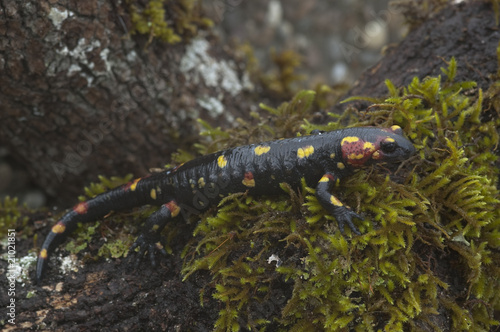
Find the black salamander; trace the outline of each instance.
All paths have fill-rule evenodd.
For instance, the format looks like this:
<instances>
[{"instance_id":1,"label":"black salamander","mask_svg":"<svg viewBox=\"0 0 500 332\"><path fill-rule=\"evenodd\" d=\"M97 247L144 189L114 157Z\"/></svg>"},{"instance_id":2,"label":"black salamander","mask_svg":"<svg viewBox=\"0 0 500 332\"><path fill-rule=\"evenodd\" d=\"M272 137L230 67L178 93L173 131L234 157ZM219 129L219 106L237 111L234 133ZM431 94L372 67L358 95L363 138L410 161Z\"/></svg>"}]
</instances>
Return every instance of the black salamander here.
<instances>
[{"instance_id":1,"label":"black salamander","mask_svg":"<svg viewBox=\"0 0 500 332\"><path fill-rule=\"evenodd\" d=\"M346 223L355 234L361 234L353 223L352 218L364 219L344 205L338 198L330 193L333 185L338 179L344 178L358 168L376 163L394 163L408 159L416 150L410 141L403 137L401 128L397 126L385 129L370 127L350 128L328 132L314 131L308 136L285 139L237 147L197 158L172 169L133 181L76 205L54 225L44 242L38 257L36 277L39 282L43 277L50 254L76 227L78 223L91 222L103 217L112 211L118 211L148 204L161 206L145 222L144 230L140 234L130 250L140 247L140 258L148 251L154 266L155 252L165 253L161 241L160 233L170 219L179 216L186 218L193 213L200 213L217 203L228 194L247 191L251 196L283 194L279 184L285 182L294 188L300 187L301 178L305 178L307 185L316 188L316 196L323 207L336 218L342 234Z\"/></svg>"}]
</instances>

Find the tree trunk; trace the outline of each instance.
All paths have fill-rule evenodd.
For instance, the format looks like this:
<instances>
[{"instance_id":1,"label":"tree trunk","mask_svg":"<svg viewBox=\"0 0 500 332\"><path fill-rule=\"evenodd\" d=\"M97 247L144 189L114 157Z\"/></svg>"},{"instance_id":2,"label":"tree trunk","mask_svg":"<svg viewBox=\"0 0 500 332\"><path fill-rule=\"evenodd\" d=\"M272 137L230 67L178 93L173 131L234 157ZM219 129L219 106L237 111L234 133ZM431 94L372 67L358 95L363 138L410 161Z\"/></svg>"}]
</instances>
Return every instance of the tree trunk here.
<instances>
[{"instance_id":1,"label":"tree trunk","mask_svg":"<svg viewBox=\"0 0 500 332\"><path fill-rule=\"evenodd\" d=\"M138 176L145 175L150 167L160 167L169 161L168 156L178 148L189 146L198 132L196 119L200 118L221 126L231 126L235 118L248 112L247 89L251 86L245 83L241 64L220 45L211 41L208 35L173 46L162 42L147 44L148 37L130 37L124 22L130 22L124 2L96 0L86 1L29 1L1 0L2 18L0 22L0 102L0 145L6 148L19 164L25 165L33 180L50 194L62 197L73 197L81 192L81 188L100 175L124 175L131 172Z\"/></svg>"}]
</instances>

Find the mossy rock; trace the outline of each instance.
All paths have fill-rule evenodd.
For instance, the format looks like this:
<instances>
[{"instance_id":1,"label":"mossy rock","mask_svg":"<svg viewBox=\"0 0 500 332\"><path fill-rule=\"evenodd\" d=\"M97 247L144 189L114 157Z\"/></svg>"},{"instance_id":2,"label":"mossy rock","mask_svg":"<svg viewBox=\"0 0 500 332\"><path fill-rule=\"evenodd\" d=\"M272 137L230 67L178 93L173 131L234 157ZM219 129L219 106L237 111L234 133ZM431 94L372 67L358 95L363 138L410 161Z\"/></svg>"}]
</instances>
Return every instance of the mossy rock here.
<instances>
[{"instance_id":1,"label":"mossy rock","mask_svg":"<svg viewBox=\"0 0 500 332\"><path fill-rule=\"evenodd\" d=\"M341 235L333 218L325 213L314 196L314 189L305 187L298 193L285 185L283 198L254 198L239 193L225 199L218 208L205 214L194 231L195 239L185 250L185 279L200 270L210 270L215 288L213 297L220 301L222 309L215 326L217 330L335 330L375 331L382 330L464 330L487 331L498 324L500 305L500 267L494 263L500 261L500 198L496 184L498 169L493 166L498 157L493 153L499 142L498 132L499 118L484 118L486 103L481 89L474 94L475 82L454 82L456 63L451 58L448 68L443 69L444 77L432 77L421 81L415 78L409 86L399 90L387 81L389 96L382 100L371 100L374 105L360 115L348 112L340 116L331 114L335 120L325 126L318 126L302 120L314 104L314 91L302 91L290 102L278 108L263 107L273 120L227 132L207 126L205 134L211 136L212 145L199 148L202 154L228 147L230 142L242 144L291 135L294 130L304 134L314 129L331 130L347 126L375 125L383 127L400 125L418 149L418 153L393 171L378 167L360 171L338 187L346 203L366 217L358 224L363 236Z\"/></svg>"}]
</instances>

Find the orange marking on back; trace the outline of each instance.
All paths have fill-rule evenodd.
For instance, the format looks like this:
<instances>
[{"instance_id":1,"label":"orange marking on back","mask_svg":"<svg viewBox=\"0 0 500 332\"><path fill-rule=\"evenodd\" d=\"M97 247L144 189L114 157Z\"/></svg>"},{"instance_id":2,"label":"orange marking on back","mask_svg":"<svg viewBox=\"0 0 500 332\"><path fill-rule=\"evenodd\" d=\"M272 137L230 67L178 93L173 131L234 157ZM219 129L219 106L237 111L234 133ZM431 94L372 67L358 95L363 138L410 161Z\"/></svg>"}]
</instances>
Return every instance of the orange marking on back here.
<instances>
[{"instance_id":1,"label":"orange marking on back","mask_svg":"<svg viewBox=\"0 0 500 332\"><path fill-rule=\"evenodd\" d=\"M73 208L73 212L74 211L79 214L86 214L88 210L88 203L86 202L82 202L78 204Z\"/></svg>"},{"instance_id":2,"label":"orange marking on back","mask_svg":"<svg viewBox=\"0 0 500 332\"><path fill-rule=\"evenodd\" d=\"M180 208L175 201L171 201L165 204L165 206L170 210L171 214L172 217L176 217L180 212L181 210Z\"/></svg>"},{"instance_id":3,"label":"orange marking on back","mask_svg":"<svg viewBox=\"0 0 500 332\"><path fill-rule=\"evenodd\" d=\"M242 181L243 184L248 187L255 187L255 182L254 177L252 172L248 171L247 171L244 176L244 178Z\"/></svg>"}]
</instances>

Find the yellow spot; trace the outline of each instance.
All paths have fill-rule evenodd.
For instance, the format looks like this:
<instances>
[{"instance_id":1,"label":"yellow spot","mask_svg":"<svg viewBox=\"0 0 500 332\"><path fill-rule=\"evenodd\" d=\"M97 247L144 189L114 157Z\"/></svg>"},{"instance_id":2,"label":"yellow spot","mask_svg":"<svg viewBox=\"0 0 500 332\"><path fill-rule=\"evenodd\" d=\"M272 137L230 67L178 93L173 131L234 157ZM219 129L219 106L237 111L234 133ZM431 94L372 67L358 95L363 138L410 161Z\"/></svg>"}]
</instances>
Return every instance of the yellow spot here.
<instances>
[{"instance_id":1,"label":"yellow spot","mask_svg":"<svg viewBox=\"0 0 500 332\"><path fill-rule=\"evenodd\" d=\"M334 159L336 155L334 154L336 153L331 153L330 156L331 159Z\"/></svg>"},{"instance_id":2,"label":"yellow spot","mask_svg":"<svg viewBox=\"0 0 500 332\"><path fill-rule=\"evenodd\" d=\"M337 206L341 207L339 206L343 206L343 205L335 196L331 195L330 197L330 201L333 205Z\"/></svg>"},{"instance_id":3,"label":"yellow spot","mask_svg":"<svg viewBox=\"0 0 500 332\"><path fill-rule=\"evenodd\" d=\"M247 186L248 187L255 187L255 181L252 172L246 172L243 180L242 181L243 185Z\"/></svg>"},{"instance_id":4,"label":"yellow spot","mask_svg":"<svg viewBox=\"0 0 500 332\"><path fill-rule=\"evenodd\" d=\"M171 217L175 217L179 214L181 210L179 206L174 202L176 201L171 201L165 204L168 209L169 209L171 213Z\"/></svg>"},{"instance_id":5,"label":"yellow spot","mask_svg":"<svg viewBox=\"0 0 500 332\"><path fill-rule=\"evenodd\" d=\"M338 169L342 170L346 167L345 166L343 163L339 162L337 164Z\"/></svg>"},{"instance_id":6,"label":"yellow spot","mask_svg":"<svg viewBox=\"0 0 500 332\"><path fill-rule=\"evenodd\" d=\"M43 259L46 259L48 256L47 251L46 249L42 249L40 252L39 256Z\"/></svg>"},{"instance_id":7,"label":"yellow spot","mask_svg":"<svg viewBox=\"0 0 500 332\"><path fill-rule=\"evenodd\" d=\"M395 140L394 139L390 137L386 137L384 140L384 142L395 142Z\"/></svg>"},{"instance_id":8,"label":"yellow spot","mask_svg":"<svg viewBox=\"0 0 500 332\"><path fill-rule=\"evenodd\" d=\"M204 188L206 184L204 178L205 177L200 177L198 180L198 184L199 188Z\"/></svg>"},{"instance_id":9,"label":"yellow spot","mask_svg":"<svg viewBox=\"0 0 500 332\"><path fill-rule=\"evenodd\" d=\"M376 150L374 144L370 142L365 142L363 146L364 149L368 151L366 152L372 152Z\"/></svg>"},{"instance_id":10,"label":"yellow spot","mask_svg":"<svg viewBox=\"0 0 500 332\"><path fill-rule=\"evenodd\" d=\"M193 179L189 179L189 181L191 188L195 188L195 184L196 185L194 180Z\"/></svg>"},{"instance_id":11,"label":"yellow spot","mask_svg":"<svg viewBox=\"0 0 500 332\"><path fill-rule=\"evenodd\" d=\"M349 160L363 159L365 155L361 153L362 154L351 153L353 154L349 154L348 157Z\"/></svg>"},{"instance_id":12,"label":"yellow spot","mask_svg":"<svg viewBox=\"0 0 500 332\"><path fill-rule=\"evenodd\" d=\"M142 178L137 178L139 179L135 179L131 185L130 188L131 191L135 191L138 183L141 179Z\"/></svg>"},{"instance_id":13,"label":"yellow spot","mask_svg":"<svg viewBox=\"0 0 500 332\"><path fill-rule=\"evenodd\" d=\"M326 176L323 176L320 180L319 182L329 182L330 179Z\"/></svg>"},{"instance_id":14,"label":"yellow spot","mask_svg":"<svg viewBox=\"0 0 500 332\"><path fill-rule=\"evenodd\" d=\"M266 153L270 151L270 146L265 146L259 145L254 149L254 153L257 155L261 155Z\"/></svg>"},{"instance_id":15,"label":"yellow spot","mask_svg":"<svg viewBox=\"0 0 500 332\"><path fill-rule=\"evenodd\" d=\"M246 179L242 180L242 182L245 186L250 187L255 187L255 181L254 179L248 180L249 179Z\"/></svg>"},{"instance_id":16,"label":"yellow spot","mask_svg":"<svg viewBox=\"0 0 500 332\"><path fill-rule=\"evenodd\" d=\"M224 168L227 164L227 159L222 155L220 156L219 156L217 161L220 168Z\"/></svg>"},{"instance_id":17,"label":"yellow spot","mask_svg":"<svg viewBox=\"0 0 500 332\"><path fill-rule=\"evenodd\" d=\"M372 158L375 159L380 159L381 157L380 153L379 151L375 151L372 155Z\"/></svg>"},{"instance_id":18,"label":"yellow spot","mask_svg":"<svg viewBox=\"0 0 500 332\"><path fill-rule=\"evenodd\" d=\"M62 223L59 223L55 224L52 228L52 232L55 233L59 234L64 233L64 232L66 228Z\"/></svg>"},{"instance_id":19,"label":"yellow spot","mask_svg":"<svg viewBox=\"0 0 500 332\"><path fill-rule=\"evenodd\" d=\"M155 200L157 198L157 194L155 189L153 189L155 188L151 189L150 193L150 197Z\"/></svg>"},{"instance_id":20,"label":"yellow spot","mask_svg":"<svg viewBox=\"0 0 500 332\"><path fill-rule=\"evenodd\" d=\"M155 224L154 226L153 224L152 231L157 231L159 229L159 225Z\"/></svg>"},{"instance_id":21,"label":"yellow spot","mask_svg":"<svg viewBox=\"0 0 500 332\"><path fill-rule=\"evenodd\" d=\"M393 125L392 127L391 125L391 130L394 131L401 130L401 127L397 125Z\"/></svg>"},{"instance_id":22,"label":"yellow spot","mask_svg":"<svg viewBox=\"0 0 500 332\"><path fill-rule=\"evenodd\" d=\"M348 136L344 138L343 138L341 142L341 145L344 145L346 143L354 143L359 141L360 139L357 137L352 136Z\"/></svg>"},{"instance_id":23,"label":"yellow spot","mask_svg":"<svg viewBox=\"0 0 500 332\"><path fill-rule=\"evenodd\" d=\"M303 158L308 157L314 153L314 147L310 145L303 148L299 148L297 152L297 156L302 159Z\"/></svg>"},{"instance_id":24,"label":"yellow spot","mask_svg":"<svg viewBox=\"0 0 500 332\"><path fill-rule=\"evenodd\" d=\"M176 206L176 208L173 212L172 210L172 217L176 217L180 212L181 210L179 206Z\"/></svg>"}]
</instances>

